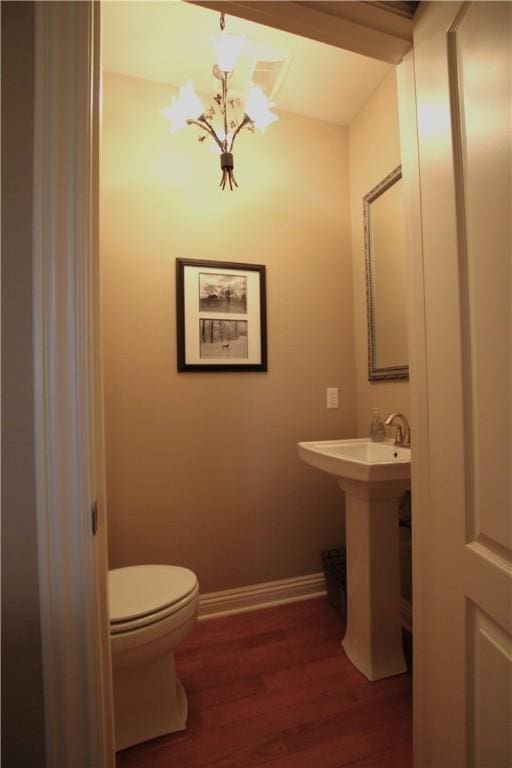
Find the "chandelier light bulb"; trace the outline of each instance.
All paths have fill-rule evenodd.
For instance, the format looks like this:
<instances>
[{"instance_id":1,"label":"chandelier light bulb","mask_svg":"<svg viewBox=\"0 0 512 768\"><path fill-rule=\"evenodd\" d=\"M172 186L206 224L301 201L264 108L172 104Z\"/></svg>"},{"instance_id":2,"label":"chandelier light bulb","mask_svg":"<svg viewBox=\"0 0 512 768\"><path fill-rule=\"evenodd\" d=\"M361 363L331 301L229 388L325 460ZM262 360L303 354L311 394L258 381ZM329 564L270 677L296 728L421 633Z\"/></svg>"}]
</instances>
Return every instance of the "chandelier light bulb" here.
<instances>
[{"instance_id":1,"label":"chandelier light bulb","mask_svg":"<svg viewBox=\"0 0 512 768\"><path fill-rule=\"evenodd\" d=\"M174 133L186 127L191 120L196 120L200 118L204 111L203 105L197 95L190 79L186 84L181 86L179 90L179 97L172 98L170 107L160 110L160 113L169 120L171 133Z\"/></svg>"},{"instance_id":2,"label":"chandelier light bulb","mask_svg":"<svg viewBox=\"0 0 512 768\"><path fill-rule=\"evenodd\" d=\"M171 105L164 109L159 110L160 114L164 116L169 121L171 133L175 133L184 128L187 127L187 124L180 101L173 96L171 100Z\"/></svg>"},{"instance_id":3,"label":"chandelier light bulb","mask_svg":"<svg viewBox=\"0 0 512 768\"><path fill-rule=\"evenodd\" d=\"M275 106L275 103L270 101L259 86L255 86L251 81L249 88L245 108L245 112L257 129L264 133L267 127L274 122L278 120L278 116L271 112L270 109Z\"/></svg>"},{"instance_id":4,"label":"chandelier light bulb","mask_svg":"<svg viewBox=\"0 0 512 768\"><path fill-rule=\"evenodd\" d=\"M223 30L218 36L210 38L215 52L217 64L220 71L229 73L233 71L235 67L238 58L245 48L246 40L245 35L241 36L232 36Z\"/></svg>"},{"instance_id":5,"label":"chandelier light bulb","mask_svg":"<svg viewBox=\"0 0 512 768\"><path fill-rule=\"evenodd\" d=\"M194 120L199 118L204 112L204 108L202 103L196 93L192 81L188 79L187 84L180 86L179 97L183 107L183 111L187 120Z\"/></svg>"}]
</instances>

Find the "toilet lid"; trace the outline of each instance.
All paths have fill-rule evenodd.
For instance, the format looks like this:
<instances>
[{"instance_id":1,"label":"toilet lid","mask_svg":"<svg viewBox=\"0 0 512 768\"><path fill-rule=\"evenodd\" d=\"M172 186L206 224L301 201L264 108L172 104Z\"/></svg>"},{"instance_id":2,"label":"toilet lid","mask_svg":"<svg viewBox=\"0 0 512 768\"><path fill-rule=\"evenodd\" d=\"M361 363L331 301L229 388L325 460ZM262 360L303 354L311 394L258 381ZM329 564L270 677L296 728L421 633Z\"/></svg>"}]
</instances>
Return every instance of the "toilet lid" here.
<instances>
[{"instance_id":1,"label":"toilet lid","mask_svg":"<svg viewBox=\"0 0 512 768\"><path fill-rule=\"evenodd\" d=\"M197 579L194 573L188 569L176 566L158 565L140 565L116 569L109 571L109 585L110 619L111 623L123 622L156 613L180 601L197 588Z\"/></svg>"}]
</instances>

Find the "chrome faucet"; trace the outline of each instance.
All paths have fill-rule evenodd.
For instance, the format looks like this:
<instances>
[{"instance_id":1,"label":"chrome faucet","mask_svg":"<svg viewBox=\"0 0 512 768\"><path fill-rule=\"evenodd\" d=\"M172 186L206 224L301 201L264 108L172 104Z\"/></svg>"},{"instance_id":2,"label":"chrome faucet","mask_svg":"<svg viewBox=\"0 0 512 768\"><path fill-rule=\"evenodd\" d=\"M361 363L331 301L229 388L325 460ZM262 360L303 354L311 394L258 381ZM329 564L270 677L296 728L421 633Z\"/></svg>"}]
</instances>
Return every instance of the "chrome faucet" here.
<instances>
[{"instance_id":1,"label":"chrome faucet","mask_svg":"<svg viewBox=\"0 0 512 768\"><path fill-rule=\"evenodd\" d=\"M410 427L407 419L402 413L391 413L385 421L385 426L392 426L396 427L395 446L410 447L410 440L411 436Z\"/></svg>"}]
</instances>

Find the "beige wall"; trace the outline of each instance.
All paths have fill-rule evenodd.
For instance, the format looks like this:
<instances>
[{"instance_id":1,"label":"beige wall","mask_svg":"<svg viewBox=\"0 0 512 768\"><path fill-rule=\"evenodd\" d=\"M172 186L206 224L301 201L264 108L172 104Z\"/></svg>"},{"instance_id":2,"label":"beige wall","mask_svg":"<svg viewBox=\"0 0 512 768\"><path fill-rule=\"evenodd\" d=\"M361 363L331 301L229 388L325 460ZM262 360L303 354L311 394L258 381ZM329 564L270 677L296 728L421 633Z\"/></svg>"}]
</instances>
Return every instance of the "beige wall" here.
<instances>
[{"instance_id":1,"label":"beige wall","mask_svg":"<svg viewBox=\"0 0 512 768\"><path fill-rule=\"evenodd\" d=\"M384 419L391 411L400 411L409 416L408 381L401 380L368 382L368 348L363 209L363 197L387 175L400 164L400 155L396 75L394 67L349 127L352 244L354 295L354 316L357 404L357 434L362 437L368 433L373 407L379 408Z\"/></svg>"},{"instance_id":2,"label":"beige wall","mask_svg":"<svg viewBox=\"0 0 512 768\"><path fill-rule=\"evenodd\" d=\"M34 50L34 4L29 2L10 2L1 4L2 40L2 767L31 768L45 765L44 724L36 526L33 405L32 272L32 225Z\"/></svg>"},{"instance_id":3,"label":"beige wall","mask_svg":"<svg viewBox=\"0 0 512 768\"><path fill-rule=\"evenodd\" d=\"M239 191L218 192L219 159L198 143L192 129L172 136L158 110L169 103L172 92L168 86L107 73L104 85L102 156L102 234L107 476L111 567L148 562L176 563L196 570L204 592L320 571L320 550L343 540L343 498L334 480L298 461L296 441L352 436L356 429L355 406L352 286L348 184L348 130L284 113L265 136L241 135L236 157ZM176 257L263 263L267 268L268 337L269 373L176 373L174 268ZM325 387L341 387L341 410L325 410Z\"/></svg>"}]
</instances>

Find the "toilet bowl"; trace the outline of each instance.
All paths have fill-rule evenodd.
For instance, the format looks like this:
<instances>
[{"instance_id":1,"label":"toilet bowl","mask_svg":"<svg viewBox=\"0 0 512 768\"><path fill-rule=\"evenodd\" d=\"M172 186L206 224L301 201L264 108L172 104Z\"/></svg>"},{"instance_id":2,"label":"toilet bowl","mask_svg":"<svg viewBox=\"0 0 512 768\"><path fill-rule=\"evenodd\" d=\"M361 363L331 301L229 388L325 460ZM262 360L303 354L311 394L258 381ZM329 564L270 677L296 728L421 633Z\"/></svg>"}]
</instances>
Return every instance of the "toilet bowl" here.
<instances>
[{"instance_id":1,"label":"toilet bowl","mask_svg":"<svg viewBox=\"0 0 512 768\"><path fill-rule=\"evenodd\" d=\"M110 629L112 656L116 751L159 736L185 729L188 711L186 694L175 670L174 649L191 631L197 621L198 599L198 583L195 574L186 568L163 565L141 565L110 570L109 575Z\"/></svg>"}]
</instances>

